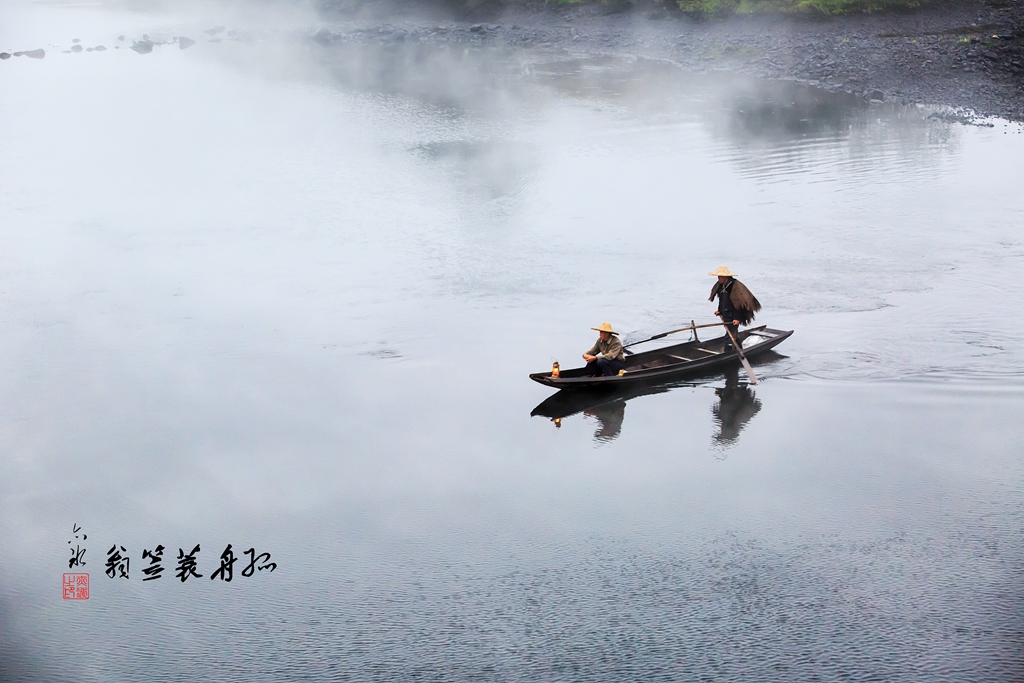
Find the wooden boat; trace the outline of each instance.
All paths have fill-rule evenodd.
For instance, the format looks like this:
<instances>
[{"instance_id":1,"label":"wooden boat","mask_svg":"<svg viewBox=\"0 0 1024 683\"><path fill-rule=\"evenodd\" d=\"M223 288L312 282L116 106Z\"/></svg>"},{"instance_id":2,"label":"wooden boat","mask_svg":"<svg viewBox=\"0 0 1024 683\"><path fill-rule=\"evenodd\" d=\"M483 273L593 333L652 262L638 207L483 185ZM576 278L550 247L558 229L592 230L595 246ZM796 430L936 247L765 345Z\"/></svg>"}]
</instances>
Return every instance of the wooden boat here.
<instances>
[{"instance_id":1,"label":"wooden boat","mask_svg":"<svg viewBox=\"0 0 1024 683\"><path fill-rule=\"evenodd\" d=\"M560 371L559 377L552 377L550 371L530 374L530 378L542 384L560 389L591 389L609 387L623 387L640 384L668 382L688 375L706 373L719 367L740 361L737 352L731 348L726 349L727 336L723 336L706 341L697 340L626 356L625 371L622 375L596 377L587 375L587 366ZM749 359L773 348L793 334L792 330L786 331L761 326L739 332L738 337L744 353Z\"/></svg>"}]
</instances>

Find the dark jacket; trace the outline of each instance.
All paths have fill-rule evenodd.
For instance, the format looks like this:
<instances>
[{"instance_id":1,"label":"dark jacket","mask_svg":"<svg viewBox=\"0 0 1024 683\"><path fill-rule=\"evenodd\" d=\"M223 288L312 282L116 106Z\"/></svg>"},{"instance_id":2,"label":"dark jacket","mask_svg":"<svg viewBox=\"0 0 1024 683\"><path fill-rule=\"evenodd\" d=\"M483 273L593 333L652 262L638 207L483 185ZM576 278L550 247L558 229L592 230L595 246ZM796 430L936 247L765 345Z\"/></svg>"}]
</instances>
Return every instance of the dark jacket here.
<instances>
[{"instance_id":1,"label":"dark jacket","mask_svg":"<svg viewBox=\"0 0 1024 683\"><path fill-rule=\"evenodd\" d=\"M749 290L740 282L734 278L730 278L726 283L716 282L708 299L712 302L717 295L719 301L718 306L719 314L723 321L730 323L734 320L738 320L743 325L749 324L755 318L755 313L761 309L761 305Z\"/></svg>"}]
</instances>

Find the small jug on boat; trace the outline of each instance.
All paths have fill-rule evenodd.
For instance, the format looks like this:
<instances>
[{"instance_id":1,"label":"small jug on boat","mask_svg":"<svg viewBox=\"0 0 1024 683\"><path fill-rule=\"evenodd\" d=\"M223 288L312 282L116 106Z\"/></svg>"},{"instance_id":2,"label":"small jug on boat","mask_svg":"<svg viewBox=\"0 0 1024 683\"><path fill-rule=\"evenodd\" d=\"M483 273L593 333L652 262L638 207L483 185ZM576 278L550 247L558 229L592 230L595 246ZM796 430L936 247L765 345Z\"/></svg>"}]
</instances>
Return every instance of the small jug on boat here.
<instances>
[{"instance_id":1,"label":"small jug on boat","mask_svg":"<svg viewBox=\"0 0 1024 683\"><path fill-rule=\"evenodd\" d=\"M560 368L559 363L555 360L552 367L551 376L554 378L558 378L560 375Z\"/></svg>"}]
</instances>

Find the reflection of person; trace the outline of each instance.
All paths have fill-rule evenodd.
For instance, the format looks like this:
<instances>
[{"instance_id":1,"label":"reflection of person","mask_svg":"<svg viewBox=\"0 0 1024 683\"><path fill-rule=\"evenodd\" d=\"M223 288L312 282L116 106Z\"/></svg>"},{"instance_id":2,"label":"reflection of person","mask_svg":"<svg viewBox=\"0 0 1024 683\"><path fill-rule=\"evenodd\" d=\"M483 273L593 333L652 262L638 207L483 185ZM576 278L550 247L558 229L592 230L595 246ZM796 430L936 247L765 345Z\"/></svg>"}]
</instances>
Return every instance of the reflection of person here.
<instances>
[{"instance_id":1,"label":"reflection of person","mask_svg":"<svg viewBox=\"0 0 1024 683\"><path fill-rule=\"evenodd\" d=\"M719 403L712 407L712 413L719 427L719 433L713 437L714 441L720 445L727 446L732 445L738 438L740 432L746 425L761 409L761 404L750 387L739 385L737 369L733 368L726 373L724 388L715 389L716 394L719 398Z\"/></svg>"},{"instance_id":2,"label":"reflection of person","mask_svg":"<svg viewBox=\"0 0 1024 683\"><path fill-rule=\"evenodd\" d=\"M621 431L626 404L626 400L620 399L608 404L603 404L585 410L583 414L596 418L599 424L594 436L595 441L605 443L612 441L618 437Z\"/></svg>"},{"instance_id":3,"label":"reflection of person","mask_svg":"<svg viewBox=\"0 0 1024 683\"><path fill-rule=\"evenodd\" d=\"M711 291L708 301L713 301L717 295L719 302L715 315L721 318L733 335L737 335L739 326L748 324L755 318L755 313L761 309L761 305L746 286L734 278L737 276L724 265L708 275L717 276L718 280Z\"/></svg>"},{"instance_id":4,"label":"reflection of person","mask_svg":"<svg viewBox=\"0 0 1024 683\"><path fill-rule=\"evenodd\" d=\"M617 375L625 366L624 362L625 358L621 343L609 322L604 322L600 327L590 328L599 332L599 337L596 344L583 354L584 359L588 364L587 370L591 376L610 376Z\"/></svg>"}]
</instances>

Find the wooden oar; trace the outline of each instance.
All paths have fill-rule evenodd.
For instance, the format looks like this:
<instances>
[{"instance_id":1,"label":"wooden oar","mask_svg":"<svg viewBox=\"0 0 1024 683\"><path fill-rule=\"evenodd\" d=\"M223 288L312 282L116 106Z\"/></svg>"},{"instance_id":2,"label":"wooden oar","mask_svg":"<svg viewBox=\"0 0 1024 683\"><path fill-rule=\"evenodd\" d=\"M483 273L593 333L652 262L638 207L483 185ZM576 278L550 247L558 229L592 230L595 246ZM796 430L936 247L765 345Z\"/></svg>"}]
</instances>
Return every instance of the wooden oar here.
<instances>
[{"instance_id":1,"label":"wooden oar","mask_svg":"<svg viewBox=\"0 0 1024 683\"><path fill-rule=\"evenodd\" d=\"M756 375L755 375L749 362L745 356L739 343L729 326L726 324L726 331L731 340L733 345L737 352L739 357L751 383L752 384L757 384L758 382Z\"/></svg>"},{"instance_id":2,"label":"wooden oar","mask_svg":"<svg viewBox=\"0 0 1024 683\"><path fill-rule=\"evenodd\" d=\"M650 338L631 343L623 346L624 353L627 355L632 355L633 351L626 351L628 347L644 343L666 337L666 336L683 331L689 331L699 329L719 326L723 326L725 323L720 323L706 324L698 326L693 324L691 320L691 325L683 328L680 328L656 335Z\"/></svg>"}]
</instances>

